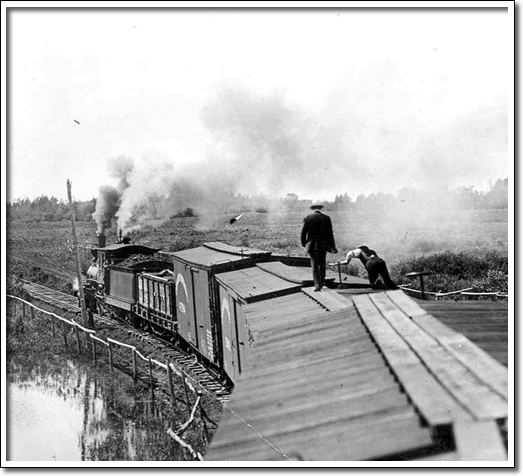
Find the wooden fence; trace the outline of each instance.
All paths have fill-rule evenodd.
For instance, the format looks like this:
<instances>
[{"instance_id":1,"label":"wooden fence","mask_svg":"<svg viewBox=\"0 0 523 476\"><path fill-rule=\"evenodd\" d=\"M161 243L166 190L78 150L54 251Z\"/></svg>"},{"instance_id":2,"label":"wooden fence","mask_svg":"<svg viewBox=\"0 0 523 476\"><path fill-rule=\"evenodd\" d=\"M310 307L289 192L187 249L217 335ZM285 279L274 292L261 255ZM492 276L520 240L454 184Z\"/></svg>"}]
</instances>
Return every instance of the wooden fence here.
<instances>
[{"instance_id":1,"label":"wooden fence","mask_svg":"<svg viewBox=\"0 0 523 476\"><path fill-rule=\"evenodd\" d=\"M86 328L79 323L38 307L33 304L18 297L7 294L7 298L12 300L15 306L14 315L16 315L16 304L20 303L22 307L19 317L18 325L20 329L24 330L24 323L29 309L31 319L35 318L35 312L40 313L50 318L51 331L54 335L58 333L62 334L65 346L68 348L73 344L68 342L68 337L73 333L75 337L75 342L78 354L89 351L95 364L101 356L107 357L111 370L117 369L121 370L130 369L135 381L140 380L148 382L150 387L153 404L155 400L153 369L161 369L165 374L169 394L171 403L174 407L177 401L182 401L187 407L188 420L174 431L170 427L167 434L176 441L197 460L203 460L202 454L194 450L194 448L180 437L195 420L196 411L199 411L204 433L206 439L205 444L210 441L208 424L218 426L206 413L202 403L202 393L193 383L187 374L168 360L164 363L143 354L134 346L109 338L103 339L97 336L95 330ZM176 399L173 381L173 372L180 378L184 390L185 400ZM193 405L191 402L189 390L197 396Z\"/></svg>"}]
</instances>

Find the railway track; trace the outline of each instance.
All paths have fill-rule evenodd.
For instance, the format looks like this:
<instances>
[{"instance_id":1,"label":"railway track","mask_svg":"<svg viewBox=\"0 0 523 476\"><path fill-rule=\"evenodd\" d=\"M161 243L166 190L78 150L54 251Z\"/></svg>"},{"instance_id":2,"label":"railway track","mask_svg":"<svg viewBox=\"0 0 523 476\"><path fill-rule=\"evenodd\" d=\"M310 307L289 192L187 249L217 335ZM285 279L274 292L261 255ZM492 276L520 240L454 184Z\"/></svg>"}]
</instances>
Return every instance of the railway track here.
<instances>
[{"instance_id":1,"label":"railway track","mask_svg":"<svg viewBox=\"0 0 523 476\"><path fill-rule=\"evenodd\" d=\"M95 325L101 326L110 331L111 328L123 330L130 336L141 341L145 345L162 355L164 360L168 360L183 371L200 389L213 396L222 403L229 401L230 389L224 385L218 376L212 371L208 369L192 355L175 348L170 342L132 326L128 322L107 317L94 313ZM81 310L75 297L29 281L22 280L24 290L34 299L59 309L79 315L81 314Z\"/></svg>"}]
</instances>

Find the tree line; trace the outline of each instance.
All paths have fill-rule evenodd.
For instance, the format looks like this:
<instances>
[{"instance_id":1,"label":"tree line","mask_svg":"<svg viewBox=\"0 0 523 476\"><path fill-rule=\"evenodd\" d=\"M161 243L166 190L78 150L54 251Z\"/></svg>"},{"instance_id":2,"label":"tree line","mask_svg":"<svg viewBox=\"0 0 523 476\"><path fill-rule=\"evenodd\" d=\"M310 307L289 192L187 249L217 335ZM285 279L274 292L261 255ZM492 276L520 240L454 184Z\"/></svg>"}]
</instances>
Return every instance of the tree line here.
<instances>
[{"instance_id":1,"label":"tree line","mask_svg":"<svg viewBox=\"0 0 523 476\"><path fill-rule=\"evenodd\" d=\"M459 187L454 189L426 190L403 188L394 195L381 193L366 195L360 195L353 199L347 193L336 195L333 201L324 201L326 211L340 211L383 212L396 207L411 206L443 209L477 210L482 209L508 209L508 178L498 179L487 192L478 191L473 187ZM7 218L13 220L36 221L58 221L71 219L68 201L43 195L32 200L26 198L16 199L7 203ZM308 199L300 199L296 193L288 193L285 197L278 199L270 199L264 196L230 195L223 212L251 212L266 213L272 210L296 212L306 210L313 200ZM76 220L86 222L92 221L96 205L96 198L85 201L75 201ZM197 210L189 208L178 212L171 217L190 216L197 216Z\"/></svg>"}]
</instances>

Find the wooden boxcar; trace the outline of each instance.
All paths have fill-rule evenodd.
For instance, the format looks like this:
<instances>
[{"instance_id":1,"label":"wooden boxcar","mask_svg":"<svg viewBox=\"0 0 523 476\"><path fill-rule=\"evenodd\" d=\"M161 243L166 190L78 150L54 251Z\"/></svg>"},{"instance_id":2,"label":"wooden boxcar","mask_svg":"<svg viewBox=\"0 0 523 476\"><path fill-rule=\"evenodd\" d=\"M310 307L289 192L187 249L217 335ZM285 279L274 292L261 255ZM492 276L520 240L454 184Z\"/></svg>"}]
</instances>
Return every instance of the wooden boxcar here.
<instances>
[{"instance_id":1,"label":"wooden boxcar","mask_svg":"<svg viewBox=\"0 0 523 476\"><path fill-rule=\"evenodd\" d=\"M261 301L299 292L301 288L301 284L290 282L274 275L256 266L250 268L222 273L216 276L218 287L221 319L222 337L223 368L232 381L236 382L242 371L242 365L246 361L250 339L245 319L244 306L249 303Z\"/></svg>"},{"instance_id":2,"label":"wooden boxcar","mask_svg":"<svg viewBox=\"0 0 523 476\"><path fill-rule=\"evenodd\" d=\"M177 319L178 323L178 332L181 338L194 348L211 363L221 365L221 333L219 302L217 286L214 276L218 273L250 267L258 261L269 259L271 253L266 251L235 247L218 243L205 243L201 247L175 252L161 252L161 255L172 261L174 269Z\"/></svg>"}]
</instances>

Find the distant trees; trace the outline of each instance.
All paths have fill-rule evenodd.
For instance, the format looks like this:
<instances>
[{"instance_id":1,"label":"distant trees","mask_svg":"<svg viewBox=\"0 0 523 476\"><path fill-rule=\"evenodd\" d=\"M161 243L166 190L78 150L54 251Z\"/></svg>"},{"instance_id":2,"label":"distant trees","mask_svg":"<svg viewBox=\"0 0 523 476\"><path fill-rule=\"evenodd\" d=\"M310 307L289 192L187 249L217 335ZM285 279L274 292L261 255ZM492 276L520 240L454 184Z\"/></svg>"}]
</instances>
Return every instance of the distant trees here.
<instances>
[{"instance_id":1,"label":"distant trees","mask_svg":"<svg viewBox=\"0 0 523 476\"><path fill-rule=\"evenodd\" d=\"M345 211L350 210L377 215L384 213L395 207L404 207L407 211L409 206L415 206L418 211L422 207L443 209L508 209L508 178L497 180L486 193L466 186L453 189L423 190L404 188L398 191L396 195L380 193L373 193L367 196L359 195L354 202L347 193L336 195L333 201L325 201L325 211ZM289 212L305 212L313 201L309 199L301 199L296 193L287 193L284 198L277 199L264 196L251 196L229 193L223 201L215 199L223 208L222 213L239 213L253 211L263 213L270 211ZM57 221L70 219L68 203L55 197L48 197L43 195L32 200L26 198L18 199L7 203L7 217L11 219L30 221ZM89 200L75 202L76 217L78 221L91 221L96 207L96 198ZM187 207L172 217L189 217L197 215L195 208Z\"/></svg>"},{"instance_id":2,"label":"distant trees","mask_svg":"<svg viewBox=\"0 0 523 476\"><path fill-rule=\"evenodd\" d=\"M58 221L70 219L70 212L68 203L53 196L49 197L42 195L33 200L27 198L19 199L7 203L6 211L8 219L32 221ZM94 198L87 201L75 202L75 216L77 221L91 221L93 212L95 211L96 200Z\"/></svg>"}]
</instances>

